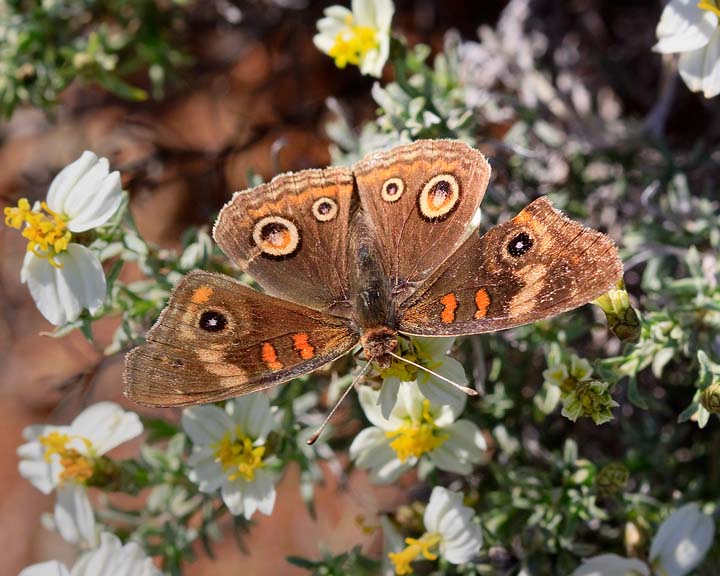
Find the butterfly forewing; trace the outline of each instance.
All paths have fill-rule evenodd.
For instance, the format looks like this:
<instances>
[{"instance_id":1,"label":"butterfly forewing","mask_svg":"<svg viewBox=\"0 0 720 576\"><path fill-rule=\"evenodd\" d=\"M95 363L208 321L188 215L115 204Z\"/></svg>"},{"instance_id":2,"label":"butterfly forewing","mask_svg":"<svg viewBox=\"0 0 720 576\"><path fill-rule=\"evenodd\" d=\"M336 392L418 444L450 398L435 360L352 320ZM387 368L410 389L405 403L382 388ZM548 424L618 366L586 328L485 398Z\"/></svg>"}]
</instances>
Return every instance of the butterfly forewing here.
<instances>
[{"instance_id":1,"label":"butterfly forewing","mask_svg":"<svg viewBox=\"0 0 720 576\"><path fill-rule=\"evenodd\" d=\"M350 314L350 295L348 265L348 230L354 182L351 170L344 168L329 168L324 170L308 170L280 175L253 189L237 192L220 213L214 231L215 240L228 257L244 271L248 272L268 293L315 309L345 316Z\"/></svg>"},{"instance_id":2,"label":"butterfly forewing","mask_svg":"<svg viewBox=\"0 0 720 576\"><path fill-rule=\"evenodd\" d=\"M125 393L130 399L143 404L158 406L180 406L220 400L268 388L314 370L345 353L357 344L359 336L349 321L259 293L228 277L204 272L193 272L182 279L174 290L167 307L156 324L147 334L147 343L127 354L125 373Z\"/></svg>"},{"instance_id":3,"label":"butterfly forewing","mask_svg":"<svg viewBox=\"0 0 720 576\"><path fill-rule=\"evenodd\" d=\"M465 236L467 228L483 197L490 175L490 166L483 155L460 141L440 140L425 140L370 155L353 167L364 211L376 232L384 267L393 285L411 287L423 280L455 250Z\"/></svg>"},{"instance_id":4,"label":"butterfly forewing","mask_svg":"<svg viewBox=\"0 0 720 576\"><path fill-rule=\"evenodd\" d=\"M399 331L407 334L428 335L455 335L479 333L504 329L524 324L575 308L590 301L610 289L622 276L622 264L614 243L606 236L567 218L552 206L547 198L540 198L532 203L511 220L493 228L481 237L473 235L414 293L401 304Z\"/></svg>"}]
</instances>

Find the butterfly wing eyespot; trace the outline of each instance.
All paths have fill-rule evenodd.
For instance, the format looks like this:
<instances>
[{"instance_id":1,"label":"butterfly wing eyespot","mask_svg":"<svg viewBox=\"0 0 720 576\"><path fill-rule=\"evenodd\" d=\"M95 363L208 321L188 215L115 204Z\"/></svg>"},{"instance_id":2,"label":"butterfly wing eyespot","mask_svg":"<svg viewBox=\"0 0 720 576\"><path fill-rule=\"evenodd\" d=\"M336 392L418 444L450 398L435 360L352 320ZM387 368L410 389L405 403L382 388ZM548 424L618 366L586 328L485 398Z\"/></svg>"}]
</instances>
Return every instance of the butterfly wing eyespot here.
<instances>
[{"instance_id":1,"label":"butterfly wing eyespot","mask_svg":"<svg viewBox=\"0 0 720 576\"><path fill-rule=\"evenodd\" d=\"M293 255L299 249L300 243L300 236L297 226L290 220L286 218L278 216L267 216L255 223L252 236L255 244L261 251L263 255L274 257L285 257Z\"/></svg>"},{"instance_id":2,"label":"butterfly wing eyespot","mask_svg":"<svg viewBox=\"0 0 720 576\"><path fill-rule=\"evenodd\" d=\"M405 185L402 179L397 177L386 179L382 186L381 196L384 201L392 203L398 201L402 195L405 189Z\"/></svg>"},{"instance_id":3,"label":"butterfly wing eyespot","mask_svg":"<svg viewBox=\"0 0 720 576\"><path fill-rule=\"evenodd\" d=\"M516 258L527 254L533 246L534 242L533 238L526 232L520 232L513 237L507 244L506 248L509 255Z\"/></svg>"},{"instance_id":4,"label":"butterfly wing eyespot","mask_svg":"<svg viewBox=\"0 0 720 576\"><path fill-rule=\"evenodd\" d=\"M217 310L206 310L199 316L198 324L201 329L207 332L222 332L228 325L228 321L225 314Z\"/></svg>"},{"instance_id":5,"label":"butterfly wing eyespot","mask_svg":"<svg viewBox=\"0 0 720 576\"><path fill-rule=\"evenodd\" d=\"M423 187L418 199L418 207L421 215L424 219L435 221L446 218L458 205L460 198L460 185L456 177L451 174L439 174L428 181Z\"/></svg>"},{"instance_id":6,"label":"butterfly wing eyespot","mask_svg":"<svg viewBox=\"0 0 720 576\"><path fill-rule=\"evenodd\" d=\"M338 210L338 205L333 199L326 197L319 198L313 203L312 208L313 215L319 222L327 222L332 220L337 216Z\"/></svg>"}]
</instances>

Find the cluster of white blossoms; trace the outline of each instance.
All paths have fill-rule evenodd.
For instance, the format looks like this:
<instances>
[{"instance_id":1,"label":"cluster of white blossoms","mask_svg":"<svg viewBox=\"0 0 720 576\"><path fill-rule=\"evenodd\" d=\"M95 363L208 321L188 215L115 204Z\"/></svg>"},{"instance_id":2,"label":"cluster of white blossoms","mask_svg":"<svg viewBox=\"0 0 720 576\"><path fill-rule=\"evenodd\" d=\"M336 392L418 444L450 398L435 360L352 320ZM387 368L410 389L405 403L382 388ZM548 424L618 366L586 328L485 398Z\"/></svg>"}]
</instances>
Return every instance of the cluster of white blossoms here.
<instances>
[{"instance_id":1,"label":"cluster of white blossoms","mask_svg":"<svg viewBox=\"0 0 720 576\"><path fill-rule=\"evenodd\" d=\"M656 30L658 41L653 49L659 53L679 54L678 66L680 75L690 90L703 93L706 98L711 98L720 94L720 2L716 0L670 0L664 9Z\"/></svg>"},{"instance_id":2,"label":"cluster of white blossoms","mask_svg":"<svg viewBox=\"0 0 720 576\"><path fill-rule=\"evenodd\" d=\"M661 525L652 542L648 562L637 559L625 558L615 554L604 554L586 559L580 567L575 570L571 576L615 576L619 575L640 576L685 576L699 566L712 545L715 529L713 519L702 512L697 504L691 502L673 512Z\"/></svg>"},{"instance_id":3,"label":"cluster of white blossoms","mask_svg":"<svg viewBox=\"0 0 720 576\"><path fill-rule=\"evenodd\" d=\"M27 442L18 448L20 474L45 494L57 493L54 511L54 521L56 529L67 541L88 546L96 545L97 537L94 513L87 492L87 484L92 478L96 461L112 449L142 434L143 427L137 414L123 410L120 406L111 402L101 402L91 406L78 415L69 426L36 425L25 428L23 435Z\"/></svg>"},{"instance_id":4,"label":"cluster of white blossoms","mask_svg":"<svg viewBox=\"0 0 720 576\"><path fill-rule=\"evenodd\" d=\"M51 184L45 201L36 203L32 208L26 198L20 199L17 206L4 208L5 225L20 230L27 242L27 251L21 271L21 282L26 283L39 310L48 321L57 326L76 320L85 307L92 315L100 309L106 294L106 279L98 256L85 245L73 241L78 234L85 233L106 223L117 212L122 200L120 176L117 171L110 173L107 159L98 157L93 153L86 150L79 159L64 168L55 178Z\"/></svg>"}]
</instances>

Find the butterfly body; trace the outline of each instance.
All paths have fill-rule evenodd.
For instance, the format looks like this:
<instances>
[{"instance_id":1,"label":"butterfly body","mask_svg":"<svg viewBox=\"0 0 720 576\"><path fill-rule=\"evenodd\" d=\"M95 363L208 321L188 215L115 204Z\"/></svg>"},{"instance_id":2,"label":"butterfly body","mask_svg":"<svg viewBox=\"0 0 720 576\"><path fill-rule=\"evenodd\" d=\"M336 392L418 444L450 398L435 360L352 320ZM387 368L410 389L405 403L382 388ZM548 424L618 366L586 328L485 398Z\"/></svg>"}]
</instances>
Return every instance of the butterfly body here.
<instances>
[{"instance_id":1,"label":"butterfly body","mask_svg":"<svg viewBox=\"0 0 720 576\"><path fill-rule=\"evenodd\" d=\"M622 266L612 240L563 216L544 198L537 199L515 217L480 236L467 230L487 187L491 168L481 153L458 141L426 140L370 155L349 169L337 167L284 174L256 188L236 193L220 214L214 229L215 241L238 267L254 277L266 293L256 292L229 277L193 271L177 284L165 310L147 336L147 343L127 355L125 375L126 395L140 403L163 406L186 405L214 401L268 388L314 370L361 344L367 357L382 367L389 366L401 335L445 336L482 333L520 325L578 307L610 289L622 275Z\"/></svg>"}]
</instances>

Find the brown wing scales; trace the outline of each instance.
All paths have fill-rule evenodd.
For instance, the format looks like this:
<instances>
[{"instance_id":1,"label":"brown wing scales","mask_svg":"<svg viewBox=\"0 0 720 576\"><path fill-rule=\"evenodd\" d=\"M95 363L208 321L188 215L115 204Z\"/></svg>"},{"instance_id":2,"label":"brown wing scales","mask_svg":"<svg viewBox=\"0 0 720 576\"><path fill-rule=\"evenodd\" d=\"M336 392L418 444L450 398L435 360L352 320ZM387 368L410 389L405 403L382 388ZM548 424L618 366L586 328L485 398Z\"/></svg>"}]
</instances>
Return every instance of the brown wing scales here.
<instances>
[{"instance_id":1,"label":"brown wing scales","mask_svg":"<svg viewBox=\"0 0 720 576\"><path fill-rule=\"evenodd\" d=\"M205 272L192 272L182 279L174 290L167 307L156 324L147 334L147 343L131 351L126 358L125 381L125 394L131 399L142 404L158 406L180 406L220 400L268 388L314 370L345 353L357 344L359 336L348 320L332 316L256 292L227 277Z\"/></svg>"},{"instance_id":2,"label":"brown wing scales","mask_svg":"<svg viewBox=\"0 0 720 576\"><path fill-rule=\"evenodd\" d=\"M610 238L567 218L544 197L532 203L511 220L493 228L481 237L476 235L467 240L426 282L401 305L400 331L408 334L427 335L455 335L481 333L513 327L558 314L585 304L610 289L622 276L622 265L616 247Z\"/></svg>"},{"instance_id":3,"label":"brown wing scales","mask_svg":"<svg viewBox=\"0 0 720 576\"><path fill-rule=\"evenodd\" d=\"M442 140L425 140L371 155L353 166L364 211L376 231L384 266L394 286L414 285L423 280L455 250L464 237L468 226L483 197L490 175L490 167L483 155L460 141Z\"/></svg>"},{"instance_id":4,"label":"brown wing scales","mask_svg":"<svg viewBox=\"0 0 720 576\"><path fill-rule=\"evenodd\" d=\"M348 230L354 181L350 169L336 167L323 170L308 170L280 175L255 188L236 193L220 213L214 229L214 239L229 258L244 271L248 272L267 292L281 298L334 314L349 316Z\"/></svg>"}]
</instances>

